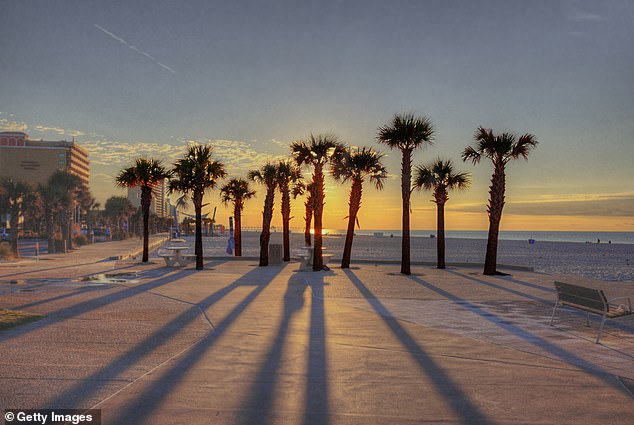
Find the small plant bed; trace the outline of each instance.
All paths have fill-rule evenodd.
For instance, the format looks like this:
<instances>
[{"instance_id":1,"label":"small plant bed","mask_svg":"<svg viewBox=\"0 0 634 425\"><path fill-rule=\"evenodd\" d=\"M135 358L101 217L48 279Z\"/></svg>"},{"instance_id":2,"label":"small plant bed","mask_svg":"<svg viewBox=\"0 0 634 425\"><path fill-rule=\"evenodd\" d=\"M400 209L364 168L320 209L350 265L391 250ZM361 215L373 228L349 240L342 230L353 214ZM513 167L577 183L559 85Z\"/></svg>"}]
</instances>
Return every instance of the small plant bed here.
<instances>
[{"instance_id":1,"label":"small plant bed","mask_svg":"<svg viewBox=\"0 0 634 425\"><path fill-rule=\"evenodd\" d=\"M0 330L12 328L22 324L37 320L45 316L16 310L12 310L0 309Z\"/></svg>"}]
</instances>

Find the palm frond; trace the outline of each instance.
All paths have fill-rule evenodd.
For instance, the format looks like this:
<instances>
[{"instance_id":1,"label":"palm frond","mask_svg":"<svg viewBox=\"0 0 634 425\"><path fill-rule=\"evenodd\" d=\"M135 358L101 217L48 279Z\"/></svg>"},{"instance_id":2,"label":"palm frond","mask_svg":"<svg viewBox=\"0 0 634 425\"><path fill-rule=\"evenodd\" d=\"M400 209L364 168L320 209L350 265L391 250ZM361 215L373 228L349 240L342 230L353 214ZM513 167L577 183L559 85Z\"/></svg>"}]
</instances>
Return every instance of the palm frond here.
<instances>
[{"instance_id":1,"label":"palm frond","mask_svg":"<svg viewBox=\"0 0 634 425\"><path fill-rule=\"evenodd\" d=\"M418 117L411 113L405 114L396 114L393 118L390 124L384 126L379 128L377 136L379 142L385 144L392 149L400 149L398 150L412 149L433 144L433 140L435 132L433 125L428 117Z\"/></svg>"}]
</instances>

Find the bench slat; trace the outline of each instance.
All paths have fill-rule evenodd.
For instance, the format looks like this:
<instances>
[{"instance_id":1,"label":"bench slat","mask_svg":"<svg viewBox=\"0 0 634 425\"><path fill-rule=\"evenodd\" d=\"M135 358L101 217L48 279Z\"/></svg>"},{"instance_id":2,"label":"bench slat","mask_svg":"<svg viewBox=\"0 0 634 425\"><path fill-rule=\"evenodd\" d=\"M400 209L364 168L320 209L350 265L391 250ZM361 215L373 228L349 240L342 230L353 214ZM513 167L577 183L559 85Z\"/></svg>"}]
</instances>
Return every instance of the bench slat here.
<instances>
[{"instance_id":1,"label":"bench slat","mask_svg":"<svg viewBox=\"0 0 634 425\"><path fill-rule=\"evenodd\" d=\"M610 310L605 296L601 290L573 285L561 282L555 281L555 285L559 299L564 304L583 307L586 310L593 310L601 314Z\"/></svg>"}]
</instances>

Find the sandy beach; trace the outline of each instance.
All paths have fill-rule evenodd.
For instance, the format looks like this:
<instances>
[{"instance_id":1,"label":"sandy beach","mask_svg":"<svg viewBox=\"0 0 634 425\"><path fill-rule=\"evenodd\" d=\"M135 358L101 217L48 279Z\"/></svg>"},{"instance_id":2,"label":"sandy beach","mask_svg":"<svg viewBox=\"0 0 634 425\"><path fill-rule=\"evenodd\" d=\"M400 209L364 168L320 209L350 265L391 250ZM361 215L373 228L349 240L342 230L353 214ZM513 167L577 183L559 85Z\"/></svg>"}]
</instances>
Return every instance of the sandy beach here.
<instances>
[{"instance_id":1,"label":"sandy beach","mask_svg":"<svg viewBox=\"0 0 634 425\"><path fill-rule=\"evenodd\" d=\"M557 242L537 241L533 244L523 241L500 240L498 250L498 263L504 265L530 267L537 272L553 274L575 275L607 281L634 281L634 245L624 244ZM400 261L401 237L380 237L358 235L354 238L352 260ZM446 263L472 263L479 264L484 263L486 240L449 238L446 241ZM436 261L436 239L431 238L413 237L411 241L411 262L432 263ZM227 236L204 238L205 256L226 256ZM243 232L243 256L259 256L259 232ZM329 236L324 236L324 249L333 254L333 261L340 259L345 239L345 235ZM303 234L291 233L291 252L295 248L303 246ZM270 243L282 244L282 232L273 232Z\"/></svg>"}]
</instances>

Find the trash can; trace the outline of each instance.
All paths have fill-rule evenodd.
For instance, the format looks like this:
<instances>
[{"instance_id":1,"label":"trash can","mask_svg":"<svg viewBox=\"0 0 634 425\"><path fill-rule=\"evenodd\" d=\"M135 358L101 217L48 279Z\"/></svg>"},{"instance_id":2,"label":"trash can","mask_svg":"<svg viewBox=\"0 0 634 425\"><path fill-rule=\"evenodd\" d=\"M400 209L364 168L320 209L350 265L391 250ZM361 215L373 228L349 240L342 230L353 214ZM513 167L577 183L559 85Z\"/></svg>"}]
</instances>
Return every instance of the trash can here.
<instances>
[{"instance_id":1,"label":"trash can","mask_svg":"<svg viewBox=\"0 0 634 425\"><path fill-rule=\"evenodd\" d=\"M283 256L283 252L282 245L280 244L269 244L269 264L281 264L282 262Z\"/></svg>"}]
</instances>

